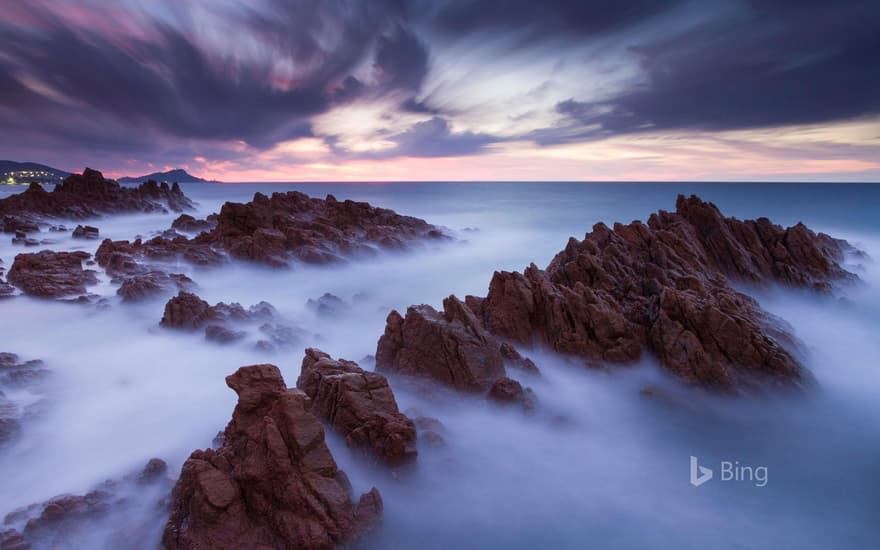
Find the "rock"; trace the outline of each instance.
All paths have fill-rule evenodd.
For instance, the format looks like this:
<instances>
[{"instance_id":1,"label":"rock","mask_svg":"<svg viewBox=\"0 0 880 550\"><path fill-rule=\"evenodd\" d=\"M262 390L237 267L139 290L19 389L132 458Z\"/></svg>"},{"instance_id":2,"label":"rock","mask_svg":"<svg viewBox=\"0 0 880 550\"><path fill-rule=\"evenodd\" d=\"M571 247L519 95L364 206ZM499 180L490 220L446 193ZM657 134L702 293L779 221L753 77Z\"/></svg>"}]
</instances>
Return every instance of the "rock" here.
<instances>
[{"instance_id":1,"label":"rock","mask_svg":"<svg viewBox=\"0 0 880 550\"><path fill-rule=\"evenodd\" d=\"M175 291L184 291L194 287L194 282L184 274L168 274L162 271L150 271L148 272L125 278L117 291L118 295L126 302L139 301Z\"/></svg>"},{"instance_id":2,"label":"rock","mask_svg":"<svg viewBox=\"0 0 880 550\"><path fill-rule=\"evenodd\" d=\"M234 331L219 325L210 325L205 328L205 336L207 340L218 343L225 344L235 342L245 337L246 333L239 331Z\"/></svg>"},{"instance_id":3,"label":"rock","mask_svg":"<svg viewBox=\"0 0 880 550\"><path fill-rule=\"evenodd\" d=\"M217 224L207 220L198 219L188 214L182 214L173 221L171 227L176 230L188 233L199 233L203 231L210 231Z\"/></svg>"},{"instance_id":4,"label":"rock","mask_svg":"<svg viewBox=\"0 0 880 550\"><path fill-rule=\"evenodd\" d=\"M51 373L40 360L21 361L17 354L2 352L0 356L0 447L12 441L22 432L26 419L42 411L46 404L45 393L43 383Z\"/></svg>"},{"instance_id":5,"label":"rock","mask_svg":"<svg viewBox=\"0 0 880 550\"><path fill-rule=\"evenodd\" d=\"M327 317L334 317L348 310L350 306L339 297L330 293L326 293L316 299L309 299L306 304L307 308L313 311L320 316Z\"/></svg>"},{"instance_id":6,"label":"rock","mask_svg":"<svg viewBox=\"0 0 880 550\"><path fill-rule=\"evenodd\" d=\"M137 187L124 187L112 180L105 179L100 172L86 168L82 174L72 174L50 192L35 182L23 192L0 200L0 216L18 216L27 223L33 223L30 218L42 219L49 218L86 219L107 213L180 211L192 208L192 203L182 192L178 184L171 187L164 183L160 185L153 181L146 182ZM10 233L9 222L4 222L4 230Z\"/></svg>"},{"instance_id":7,"label":"rock","mask_svg":"<svg viewBox=\"0 0 880 550\"><path fill-rule=\"evenodd\" d=\"M476 392L487 391L494 381L505 375L504 362L498 341L483 328L478 318L457 297L451 296L444 300L444 310L441 314L428 305L410 306L404 318L394 310L388 316L384 335L379 340L376 356L376 370L382 372L391 372L432 378L458 390Z\"/></svg>"},{"instance_id":8,"label":"rock","mask_svg":"<svg viewBox=\"0 0 880 550\"><path fill-rule=\"evenodd\" d=\"M0 533L0 548L74 548L97 547L105 548L132 547L133 541L144 541L155 535L155 525L164 518L164 511L158 500L170 490L171 482L166 475L167 466L161 459L151 459L143 471L130 474L118 480L107 481L88 493L81 495L59 495L39 504L35 504L13 511L4 518L4 525L19 527ZM144 510L135 508L141 499L147 500L146 510L155 510L150 514L144 514ZM130 494L136 490L138 499L132 499ZM21 546L5 546L14 543Z\"/></svg>"},{"instance_id":9,"label":"rock","mask_svg":"<svg viewBox=\"0 0 880 550\"><path fill-rule=\"evenodd\" d=\"M279 369L272 365L255 365L241 368L227 379L227 383L238 395L238 402L224 434L222 446L216 450L195 451L185 463L172 495L171 511L163 537L163 545L170 550L189 548L257 548L326 549L348 544L371 528L381 517L382 501L376 488L363 495L357 505L351 502L344 473L339 470L325 442L322 425L311 412L311 403L307 395L299 390L286 388Z\"/></svg>"},{"instance_id":10,"label":"rock","mask_svg":"<svg viewBox=\"0 0 880 550\"><path fill-rule=\"evenodd\" d=\"M177 296L170 299L166 304L163 317L160 322L163 327L188 329L192 330L200 328L209 322L221 319L218 311L196 295L182 290Z\"/></svg>"},{"instance_id":11,"label":"rock","mask_svg":"<svg viewBox=\"0 0 880 550\"><path fill-rule=\"evenodd\" d=\"M528 388L523 388L518 381L505 377L497 380L492 386L489 391L488 396L493 401L503 404L521 404L525 410L529 411L534 409L534 393Z\"/></svg>"},{"instance_id":12,"label":"rock","mask_svg":"<svg viewBox=\"0 0 880 550\"><path fill-rule=\"evenodd\" d=\"M7 550L29 550L31 546L18 531L11 529L0 531L0 549Z\"/></svg>"},{"instance_id":13,"label":"rock","mask_svg":"<svg viewBox=\"0 0 880 550\"><path fill-rule=\"evenodd\" d=\"M29 233L35 233L40 232L39 226L34 222L15 215L5 215L2 219L3 233L14 233L18 236L25 236ZM2 204L2 200L0 200L0 204Z\"/></svg>"},{"instance_id":14,"label":"rock","mask_svg":"<svg viewBox=\"0 0 880 550\"><path fill-rule=\"evenodd\" d=\"M99 230L97 227L89 226L77 225L73 231L71 236L74 238L96 240L99 238Z\"/></svg>"},{"instance_id":15,"label":"rock","mask_svg":"<svg viewBox=\"0 0 880 550\"><path fill-rule=\"evenodd\" d=\"M400 464L416 458L416 430L413 421L399 411L394 395L385 377L380 374L363 370L354 362L343 360L333 360L328 354L312 348L306 350L297 384L312 400L312 413L326 421L343 436L350 447L366 449L387 464Z\"/></svg>"},{"instance_id":16,"label":"rock","mask_svg":"<svg viewBox=\"0 0 880 550\"><path fill-rule=\"evenodd\" d=\"M531 375L540 376L540 370L531 359L523 357L509 342L502 342L500 346L499 351L504 359L506 366L515 368Z\"/></svg>"},{"instance_id":17,"label":"rock","mask_svg":"<svg viewBox=\"0 0 880 550\"><path fill-rule=\"evenodd\" d=\"M467 297L467 304L491 334L524 345L540 345L593 362L631 363L647 351L656 355L664 367L687 382L730 392L773 385L802 388L811 378L784 344L795 340L773 322L754 300L731 288L729 280L758 284L781 284L827 292L835 285L856 280L838 264L850 245L822 234L816 235L800 224L786 230L762 218L752 222L723 217L714 204L679 196L676 213L660 212L651 216L647 225L640 222L610 227L598 223L582 242L572 239L544 271L532 265L523 272L495 272L486 298Z\"/></svg>"},{"instance_id":18,"label":"rock","mask_svg":"<svg viewBox=\"0 0 880 550\"><path fill-rule=\"evenodd\" d=\"M420 219L400 215L390 210L374 207L366 203L350 201L338 201L330 195L324 200L313 198L298 192L273 193L271 198L257 192L250 203L225 203L217 217L217 225L209 232L193 239L199 243L211 243L237 258L277 266L287 265L290 259L311 263L337 262L344 258L371 253L379 249L402 249L414 241L426 239L449 239L442 231Z\"/></svg>"},{"instance_id":19,"label":"rock","mask_svg":"<svg viewBox=\"0 0 880 550\"><path fill-rule=\"evenodd\" d=\"M7 277L8 281L28 295L47 298L57 298L85 294L87 286L97 284L97 279L94 271L82 269L82 262L90 257L89 253L81 252L54 252L46 250L37 253L17 254Z\"/></svg>"}]
</instances>

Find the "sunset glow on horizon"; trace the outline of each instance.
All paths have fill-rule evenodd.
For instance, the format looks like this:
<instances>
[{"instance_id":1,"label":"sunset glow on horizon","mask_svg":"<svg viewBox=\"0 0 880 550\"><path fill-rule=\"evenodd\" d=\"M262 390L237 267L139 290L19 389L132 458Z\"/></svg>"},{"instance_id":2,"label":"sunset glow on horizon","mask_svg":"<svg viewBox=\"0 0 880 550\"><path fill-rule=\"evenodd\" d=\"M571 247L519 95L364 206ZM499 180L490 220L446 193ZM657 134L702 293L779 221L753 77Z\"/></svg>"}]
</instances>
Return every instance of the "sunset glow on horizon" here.
<instances>
[{"instance_id":1,"label":"sunset glow on horizon","mask_svg":"<svg viewBox=\"0 0 880 550\"><path fill-rule=\"evenodd\" d=\"M74 172L88 165L115 177L181 168L203 178L229 181L880 181L880 77L876 68L878 11L866 3L792 5L731 0L712 2L632 2L613 7L600 3L558 1L546 4L408 0L403 2L189 2L118 2L110 9L95 0L11 2L0 19L0 75L6 84L0 94L3 158L43 163Z\"/></svg>"}]
</instances>

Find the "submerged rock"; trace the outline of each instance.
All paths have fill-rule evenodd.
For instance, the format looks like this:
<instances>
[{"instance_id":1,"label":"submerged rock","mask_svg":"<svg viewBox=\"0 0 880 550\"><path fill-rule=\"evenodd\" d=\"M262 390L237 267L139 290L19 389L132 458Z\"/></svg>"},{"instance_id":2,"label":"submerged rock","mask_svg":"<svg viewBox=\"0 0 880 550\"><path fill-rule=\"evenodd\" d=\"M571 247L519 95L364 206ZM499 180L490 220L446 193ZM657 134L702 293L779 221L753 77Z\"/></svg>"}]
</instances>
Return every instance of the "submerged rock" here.
<instances>
[{"instance_id":1,"label":"submerged rock","mask_svg":"<svg viewBox=\"0 0 880 550\"><path fill-rule=\"evenodd\" d=\"M190 292L180 291L177 296L171 298L166 304L160 325L167 328L195 331L202 330L207 340L227 344L243 339L248 333L232 328L237 327L251 326L270 338L272 346L288 346L297 342L302 338L304 331L286 324L272 305L266 302L261 302L246 309L238 303L227 304L222 302L212 305Z\"/></svg>"},{"instance_id":2,"label":"submerged rock","mask_svg":"<svg viewBox=\"0 0 880 550\"><path fill-rule=\"evenodd\" d=\"M97 227L89 226L77 225L73 231L71 236L74 238L96 240L99 238L99 230Z\"/></svg>"},{"instance_id":3,"label":"submerged rock","mask_svg":"<svg viewBox=\"0 0 880 550\"><path fill-rule=\"evenodd\" d=\"M3 525L11 528L0 533L0 548L71 548L102 547L149 548L155 546L155 532L165 512L161 502L171 489L172 480L167 477L167 467L164 461L154 458L149 461L142 471L133 473L121 479L104 482L93 490L83 495L59 495L41 503L14 510L4 518ZM140 505L141 510L133 512Z\"/></svg>"},{"instance_id":4,"label":"submerged rock","mask_svg":"<svg viewBox=\"0 0 880 550\"><path fill-rule=\"evenodd\" d=\"M28 295L46 298L58 298L85 294L87 286L97 284L97 279L94 271L83 269L82 262L90 258L90 254L83 252L56 252L46 250L36 253L17 254L7 277L8 281Z\"/></svg>"},{"instance_id":5,"label":"submerged rock","mask_svg":"<svg viewBox=\"0 0 880 550\"><path fill-rule=\"evenodd\" d=\"M219 448L194 452L185 463L173 492L170 515L163 537L164 546L172 550L188 548L258 548L329 549L352 542L376 524L382 513L381 497L375 488L361 496L357 504L352 503L346 476L337 466L324 440L324 429L311 411L310 398L298 389L287 389L278 368L272 365L256 365L241 368L227 379L227 383L238 395L238 401Z\"/></svg>"},{"instance_id":6,"label":"submerged rock","mask_svg":"<svg viewBox=\"0 0 880 550\"><path fill-rule=\"evenodd\" d=\"M371 452L387 464L399 464L416 458L416 431L413 421L399 411L394 395L385 377L377 373L363 370L354 362L343 360L333 360L327 353L309 347L305 352L297 387L305 392L312 400L312 411L319 417L324 419L343 436L350 447L362 448Z\"/></svg>"}]
</instances>

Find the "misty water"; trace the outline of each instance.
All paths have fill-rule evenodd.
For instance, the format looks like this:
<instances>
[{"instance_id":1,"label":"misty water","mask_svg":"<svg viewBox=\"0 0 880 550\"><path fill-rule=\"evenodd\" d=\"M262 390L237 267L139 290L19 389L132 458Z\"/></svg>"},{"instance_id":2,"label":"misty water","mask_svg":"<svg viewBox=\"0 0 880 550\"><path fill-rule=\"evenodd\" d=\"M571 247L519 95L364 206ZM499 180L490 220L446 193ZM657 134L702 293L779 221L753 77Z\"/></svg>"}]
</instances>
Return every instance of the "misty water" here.
<instances>
[{"instance_id":1,"label":"misty water","mask_svg":"<svg viewBox=\"0 0 880 550\"><path fill-rule=\"evenodd\" d=\"M542 368L540 379L516 375L536 392L538 406L533 416L439 389L428 392L404 379L390 378L400 407L441 420L445 445L435 448L421 442L415 467L395 473L369 464L328 430L327 441L358 494L376 485L384 497L383 526L361 544L367 549L515 548L878 548L880 539L880 267L867 258L852 258L848 266L865 282L826 298L777 288L753 293L767 310L787 321L807 351L803 361L816 378L816 388L805 395L726 398L684 388L647 357L639 366L591 370L542 350L521 350ZM868 185L780 184L188 184L183 191L197 202L198 217L218 210L224 200L249 201L255 192L301 190L313 196L363 200L449 228L460 241L331 267L296 266L288 271L235 263L215 270L173 266L196 280L198 294L209 302L270 303L303 333L296 346L271 352L254 348L258 334L226 346L209 343L199 334L171 332L158 327L166 297L137 304L122 304L105 274L92 292L108 298L109 308L18 297L0 302L1 350L44 361L52 373L37 395L9 395L22 405L44 399L19 439L0 451L0 515L62 493L83 493L101 482L136 471L153 456L166 460L174 477L191 450L208 447L229 420L237 398L223 380L240 366L266 362L279 365L289 386L295 385L305 347L316 347L369 368L389 310L423 302L438 307L446 295L485 294L494 269L520 270L532 261L543 268L571 235L580 238L597 222L644 220L657 209L673 210L677 193L695 193L739 219L766 216L785 226L802 221L813 229L846 239L874 258L880 258L880 187ZM129 239L167 229L175 215L129 215L95 220L103 238ZM154 537L128 542L132 547L156 548L164 521L154 495L132 490L129 507L112 521L147 522ZM721 461L766 468L766 483L722 479ZM320 316L305 304L329 291L351 306L339 317ZM716 471L714 479L697 488L689 483L690 456ZM59 242L41 248L95 251L99 243L44 233ZM21 248L0 239L0 255L7 270ZM115 547L99 528L83 545ZM639 393L645 386L657 389L651 397Z\"/></svg>"}]
</instances>

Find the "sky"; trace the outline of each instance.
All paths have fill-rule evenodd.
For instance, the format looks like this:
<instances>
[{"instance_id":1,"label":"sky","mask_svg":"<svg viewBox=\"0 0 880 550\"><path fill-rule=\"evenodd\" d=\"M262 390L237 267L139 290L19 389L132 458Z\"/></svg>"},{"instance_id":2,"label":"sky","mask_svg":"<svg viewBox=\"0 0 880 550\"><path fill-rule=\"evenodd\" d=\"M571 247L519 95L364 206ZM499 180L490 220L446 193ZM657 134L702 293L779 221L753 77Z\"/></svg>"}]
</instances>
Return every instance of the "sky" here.
<instances>
[{"instance_id":1,"label":"sky","mask_svg":"<svg viewBox=\"0 0 880 550\"><path fill-rule=\"evenodd\" d=\"M586 0L246 0L3 0L0 12L0 158L44 163L73 172L90 165L113 178L181 167L199 176L228 181L664 180L668 181L880 181L880 7L875 0L618 0L614 2Z\"/></svg>"}]
</instances>

